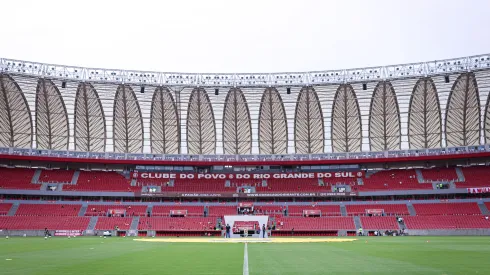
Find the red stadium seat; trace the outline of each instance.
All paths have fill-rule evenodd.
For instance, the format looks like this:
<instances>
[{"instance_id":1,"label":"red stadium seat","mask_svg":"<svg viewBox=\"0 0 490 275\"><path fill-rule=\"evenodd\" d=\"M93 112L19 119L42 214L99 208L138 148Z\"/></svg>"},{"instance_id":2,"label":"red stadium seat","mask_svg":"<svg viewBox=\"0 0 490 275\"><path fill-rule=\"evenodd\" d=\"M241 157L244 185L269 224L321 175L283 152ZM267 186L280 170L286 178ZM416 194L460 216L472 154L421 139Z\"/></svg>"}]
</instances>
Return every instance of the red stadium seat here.
<instances>
[{"instance_id":1,"label":"red stadium seat","mask_svg":"<svg viewBox=\"0 0 490 275\"><path fill-rule=\"evenodd\" d=\"M0 168L0 189L18 189L35 190L39 190L41 186L38 184L32 184L31 182L35 172L35 169L15 168Z\"/></svg>"},{"instance_id":2,"label":"red stadium seat","mask_svg":"<svg viewBox=\"0 0 490 275\"><path fill-rule=\"evenodd\" d=\"M339 205L292 205L288 206L288 215L291 216L303 216L303 210L320 210L321 212L321 216L340 216L341 214Z\"/></svg>"},{"instance_id":3,"label":"red stadium seat","mask_svg":"<svg viewBox=\"0 0 490 275\"><path fill-rule=\"evenodd\" d=\"M68 204L20 204L15 214L17 216L78 216L81 206L80 204L76 205Z\"/></svg>"},{"instance_id":4,"label":"red stadium seat","mask_svg":"<svg viewBox=\"0 0 490 275\"><path fill-rule=\"evenodd\" d=\"M380 171L375 173L368 178L364 178L363 181L364 185L357 186L358 191L371 191L394 190L403 190L426 189L433 189L432 184L430 183L419 183L414 169L410 169L408 170L392 170Z\"/></svg>"},{"instance_id":5,"label":"red stadium seat","mask_svg":"<svg viewBox=\"0 0 490 275\"><path fill-rule=\"evenodd\" d=\"M486 228L490 228L490 220L485 219L485 217L477 215L467 216L463 215L461 216L409 216L404 218L404 221L408 229L471 229Z\"/></svg>"},{"instance_id":6,"label":"red stadium seat","mask_svg":"<svg viewBox=\"0 0 490 275\"><path fill-rule=\"evenodd\" d=\"M439 203L417 204L414 203L413 205L416 211L417 216L430 215L480 215L482 214L477 204L475 203Z\"/></svg>"},{"instance_id":7,"label":"red stadium seat","mask_svg":"<svg viewBox=\"0 0 490 275\"><path fill-rule=\"evenodd\" d=\"M237 215L237 206L210 206L208 207L209 211L208 216L215 217L221 217L227 215Z\"/></svg>"},{"instance_id":8,"label":"red stadium seat","mask_svg":"<svg viewBox=\"0 0 490 275\"><path fill-rule=\"evenodd\" d=\"M59 169L57 170L41 170L41 173L38 180L39 183L71 183L74 174L74 170L65 170Z\"/></svg>"},{"instance_id":9,"label":"red stadium seat","mask_svg":"<svg viewBox=\"0 0 490 275\"><path fill-rule=\"evenodd\" d=\"M115 172L87 171L80 171L79 177L76 185L70 185L66 184L62 187L64 191L102 191L125 192L132 192L141 191L141 187L134 186L130 186L130 181L123 176Z\"/></svg>"},{"instance_id":10,"label":"red stadium seat","mask_svg":"<svg viewBox=\"0 0 490 275\"><path fill-rule=\"evenodd\" d=\"M363 229L368 230L398 230L400 229L398 225L398 223L395 217L376 217L372 216L374 217L361 217L361 222Z\"/></svg>"},{"instance_id":11,"label":"red stadium seat","mask_svg":"<svg viewBox=\"0 0 490 275\"><path fill-rule=\"evenodd\" d=\"M170 216L170 211L173 210L186 210L187 212L187 216L194 216L198 217L204 215L204 206L190 206L180 205L176 204L171 206L167 205L163 206L162 205L154 206L153 205L152 214L153 217L160 216Z\"/></svg>"},{"instance_id":12,"label":"red stadium seat","mask_svg":"<svg viewBox=\"0 0 490 275\"><path fill-rule=\"evenodd\" d=\"M457 188L480 187L490 187L490 168L487 166L476 166L474 167L466 167L462 168L463 173L465 178L465 182L455 182Z\"/></svg>"},{"instance_id":13,"label":"red stadium seat","mask_svg":"<svg viewBox=\"0 0 490 275\"><path fill-rule=\"evenodd\" d=\"M132 218L120 217L99 217L95 226L96 231L97 230L115 230L116 225L120 230L129 230L132 222Z\"/></svg>"},{"instance_id":14,"label":"red stadium seat","mask_svg":"<svg viewBox=\"0 0 490 275\"><path fill-rule=\"evenodd\" d=\"M383 213L387 215L409 215L408 207L404 204L382 204L356 205L352 205L348 204L350 205L346 205L346 208L348 215L365 215L367 214L366 210L373 209L379 209L383 210Z\"/></svg>"},{"instance_id":15,"label":"red stadium seat","mask_svg":"<svg viewBox=\"0 0 490 275\"><path fill-rule=\"evenodd\" d=\"M276 230L284 230L291 231L294 227L294 231L314 231L337 230L356 230L353 218L351 217L321 217L317 218L309 217L308 218L302 217L284 217L276 220Z\"/></svg>"},{"instance_id":16,"label":"red stadium seat","mask_svg":"<svg viewBox=\"0 0 490 275\"><path fill-rule=\"evenodd\" d=\"M120 210L124 211L125 215L128 216L146 216L147 214L147 208L149 208L145 205L102 205L90 204L87 208L85 215L86 216L107 216L109 210Z\"/></svg>"},{"instance_id":17,"label":"red stadium seat","mask_svg":"<svg viewBox=\"0 0 490 275\"><path fill-rule=\"evenodd\" d=\"M455 168L433 168L431 169L422 169L422 174L425 181L457 181L458 179Z\"/></svg>"},{"instance_id":18,"label":"red stadium seat","mask_svg":"<svg viewBox=\"0 0 490 275\"><path fill-rule=\"evenodd\" d=\"M12 206L12 204L10 203L0 203L0 216L3 215L7 215Z\"/></svg>"},{"instance_id":19,"label":"red stadium seat","mask_svg":"<svg viewBox=\"0 0 490 275\"><path fill-rule=\"evenodd\" d=\"M90 222L90 218L88 217L54 216L0 216L0 227L9 230L44 230L45 227L51 230L86 230Z\"/></svg>"},{"instance_id":20,"label":"red stadium seat","mask_svg":"<svg viewBox=\"0 0 490 275\"><path fill-rule=\"evenodd\" d=\"M150 217L152 218L145 217L141 217L139 223L139 230L150 230L173 231L208 231L213 230L216 225L216 218L209 217L203 218L204 217L198 218L190 217L192 218L168 217Z\"/></svg>"}]
</instances>

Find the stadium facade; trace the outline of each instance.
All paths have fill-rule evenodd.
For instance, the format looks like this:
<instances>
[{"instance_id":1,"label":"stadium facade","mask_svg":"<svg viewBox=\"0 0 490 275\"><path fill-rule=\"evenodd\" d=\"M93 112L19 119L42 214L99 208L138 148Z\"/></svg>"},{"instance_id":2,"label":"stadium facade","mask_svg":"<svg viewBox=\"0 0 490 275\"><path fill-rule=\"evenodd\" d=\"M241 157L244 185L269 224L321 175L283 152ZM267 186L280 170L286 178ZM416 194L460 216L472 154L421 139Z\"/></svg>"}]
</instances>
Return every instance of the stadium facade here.
<instances>
[{"instance_id":1,"label":"stadium facade","mask_svg":"<svg viewBox=\"0 0 490 275\"><path fill-rule=\"evenodd\" d=\"M316 154L378 152L486 146L490 139L490 111L488 107L490 87L490 54L437 61L356 69L290 73L211 74L146 72L73 67L5 59L0 59L0 148L30 148L38 150L96 152L167 155L255 155Z\"/></svg>"},{"instance_id":2,"label":"stadium facade","mask_svg":"<svg viewBox=\"0 0 490 275\"><path fill-rule=\"evenodd\" d=\"M0 236L44 236L46 226L56 236L102 235L110 231L117 236L223 236L224 224L231 223L235 237L244 236L264 223L272 236L326 236L354 236L366 229L365 235L386 234L435 235L490 235L490 186L488 166L490 162L490 54L440 61L361 69L297 73L245 74L186 74L94 69L0 59L0 230ZM259 215L268 221L258 223Z\"/></svg>"}]
</instances>

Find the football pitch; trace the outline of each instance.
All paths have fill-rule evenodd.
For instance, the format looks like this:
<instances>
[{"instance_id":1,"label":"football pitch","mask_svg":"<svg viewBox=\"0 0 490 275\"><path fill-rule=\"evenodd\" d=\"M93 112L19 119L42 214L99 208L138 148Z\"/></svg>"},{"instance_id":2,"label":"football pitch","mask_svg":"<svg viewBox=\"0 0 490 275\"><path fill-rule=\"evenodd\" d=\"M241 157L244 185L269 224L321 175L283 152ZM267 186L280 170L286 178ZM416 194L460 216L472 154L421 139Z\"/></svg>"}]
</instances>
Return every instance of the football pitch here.
<instances>
[{"instance_id":1,"label":"football pitch","mask_svg":"<svg viewBox=\"0 0 490 275\"><path fill-rule=\"evenodd\" d=\"M490 274L490 237L362 237L350 242L295 243L214 243L180 243L136 241L132 238L117 238L79 237L75 238L57 237L46 239L39 237L0 239L0 274L118 274L229 274L376 274ZM222 239L202 238L207 241L221 241ZM162 240L156 237L149 240Z\"/></svg>"}]
</instances>

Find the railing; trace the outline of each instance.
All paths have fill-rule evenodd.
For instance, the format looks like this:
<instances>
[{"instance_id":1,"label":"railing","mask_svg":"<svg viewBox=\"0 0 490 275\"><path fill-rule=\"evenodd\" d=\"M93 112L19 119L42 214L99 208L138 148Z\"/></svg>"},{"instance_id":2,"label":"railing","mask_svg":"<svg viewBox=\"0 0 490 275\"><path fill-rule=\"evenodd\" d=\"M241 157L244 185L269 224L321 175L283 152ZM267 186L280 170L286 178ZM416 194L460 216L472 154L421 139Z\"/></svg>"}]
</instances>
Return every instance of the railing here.
<instances>
[{"instance_id":1,"label":"railing","mask_svg":"<svg viewBox=\"0 0 490 275\"><path fill-rule=\"evenodd\" d=\"M288 161L325 160L361 159L390 158L398 158L411 157L444 155L465 154L486 152L490 152L489 144L486 145L429 149L407 150L394 151L374 152L336 153L314 154L295 154L273 155L174 155L146 154L98 152L61 151L51 150L30 149L14 148L8 148L0 147L0 154L7 155L33 156L52 157L95 159L124 160L147 160L188 161L210 162L221 161L239 161L245 163L249 161L269 161L273 162Z\"/></svg>"},{"instance_id":2,"label":"railing","mask_svg":"<svg viewBox=\"0 0 490 275\"><path fill-rule=\"evenodd\" d=\"M49 64L3 58L0 58L0 72L19 74L37 77L47 77L65 80L82 81L93 81L109 83L121 83L141 85L156 85L181 87L182 86L221 87L239 86L243 87L250 86L260 87L269 86L298 86L360 82L429 76L486 69L490 69L490 53L480 55L434 61L353 69L300 72L266 73L179 73L143 71L112 69L88 68L72 66Z\"/></svg>"}]
</instances>

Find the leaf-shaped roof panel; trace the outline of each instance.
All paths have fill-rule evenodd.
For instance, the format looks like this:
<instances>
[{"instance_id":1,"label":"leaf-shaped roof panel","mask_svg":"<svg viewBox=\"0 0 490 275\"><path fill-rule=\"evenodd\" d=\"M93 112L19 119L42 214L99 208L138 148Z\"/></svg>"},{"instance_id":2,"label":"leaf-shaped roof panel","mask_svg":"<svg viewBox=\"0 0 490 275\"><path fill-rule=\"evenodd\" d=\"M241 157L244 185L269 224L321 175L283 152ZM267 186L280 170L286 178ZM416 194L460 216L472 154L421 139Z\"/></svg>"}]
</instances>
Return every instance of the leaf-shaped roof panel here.
<instances>
[{"instance_id":1,"label":"leaf-shaped roof panel","mask_svg":"<svg viewBox=\"0 0 490 275\"><path fill-rule=\"evenodd\" d=\"M282 99L276 88L267 88L264 92L261 101L259 115L259 145L261 154L286 154L287 152L288 133L286 115Z\"/></svg>"},{"instance_id":2,"label":"leaf-shaped roof panel","mask_svg":"<svg viewBox=\"0 0 490 275\"><path fill-rule=\"evenodd\" d=\"M225 101L223 117L223 145L225 154L251 154L252 137L252 133L249 109L248 108L247 102L243 93L240 89L232 88L228 93Z\"/></svg>"},{"instance_id":3,"label":"leaf-shaped roof panel","mask_svg":"<svg viewBox=\"0 0 490 275\"><path fill-rule=\"evenodd\" d=\"M446 138L447 147L480 145L480 105L478 87L474 73L462 73L457 79L453 85L450 93L446 110L446 122L445 126Z\"/></svg>"},{"instance_id":4,"label":"leaf-shaped roof panel","mask_svg":"<svg viewBox=\"0 0 490 275\"><path fill-rule=\"evenodd\" d=\"M411 97L408 117L408 135L410 148L414 149L431 148L436 148L441 146L441 135L442 127L439 98L437 92L435 84L431 78L420 78L414 87Z\"/></svg>"},{"instance_id":5,"label":"leaf-shaped roof panel","mask_svg":"<svg viewBox=\"0 0 490 275\"><path fill-rule=\"evenodd\" d=\"M361 151L362 132L360 110L356 95L354 90L350 84L341 84L337 90L334 101L332 113L332 147L334 152L357 152Z\"/></svg>"},{"instance_id":6,"label":"leaf-shaped roof panel","mask_svg":"<svg viewBox=\"0 0 490 275\"><path fill-rule=\"evenodd\" d=\"M157 87L153 95L151 111L151 145L153 153L166 154L176 154L180 153L180 124L176 104L172 95L168 89L163 87Z\"/></svg>"},{"instance_id":7,"label":"leaf-shaped roof panel","mask_svg":"<svg viewBox=\"0 0 490 275\"><path fill-rule=\"evenodd\" d=\"M490 107L489 109L490 103L490 92L487 99L485 114L484 117L484 127L485 143L488 144L490 143Z\"/></svg>"},{"instance_id":8,"label":"leaf-shaped roof panel","mask_svg":"<svg viewBox=\"0 0 490 275\"><path fill-rule=\"evenodd\" d=\"M4 74L0 74L0 147L6 147L29 148L32 146L32 122L30 110L25 97L15 80L8 75Z\"/></svg>"},{"instance_id":9,"label":"leaf-shaped roof panel","mask_svg":"<svg viewBox=\"0 0 490 275\"><path fill-rule=\"evenodd\" d=\"M119 85L116 92L114 104L114 128L113 132L114 138L114 151L121 153L138 153L142 152L143 144L143 132L142 119L140 107L133 89L128 85Z\"/></svg>"},{"instance_id":10,"label":"leaf-shaped roof panel","mask_svg":"<svg viewBox=\"0 0 490 275\"><path fill-rule=\"evenodd\" d=\"M192 91L190 96L187 113L187 138L188 154L215 154L216 148L216 130L213 109L207 93L203 88L197 88Z\"/></svg>"},{"instance_id":11,"label":"leaf-shaped roof panel","mask_svg":"<svg viewBox=\"0 0 490 275\"><path fill-rule=\"evenodd\" d=\"M69 139L68 118L66 108L62 97L58 88L51 80L42 78L38 80L38 83L36 93L36 134L37 148L41 149L60 150L67 150Z\"/></svg>"},{"instance_id":12,"label":"leaf-shaped roof panel","mask_svg":"<svg viewBox=\"0 0 490 275\"><path fill-rule=\"evenodd\" d=\"M101 152L105 151L106 137L106 127L105 118L101 102L98 93L90 83L83 82L78 85L75 102L75 129L74 134L75 146L75 150L82 151L86 151Z\"/></svg>"},{"instance_id":13,"label":"leaf-shaped roof panel","mask_svg":"<svg viewBox=\"0 0 490 275\"><path fill-rule=\"evenodd\" d=\"M323 153L324 149L324 130L323 117L321 108L317 93L315 91L312 87L303 87L298 95L295 116L295 145L296 153L304 154L319 153Z\"/></svg>"},{"instance_id":14,"label":"leaf-shaped roof panel","mask_svg":"<svg viewBox=\"0 0 490 275\"><path fill-rule=\"evenodd\" d=\"M399 150L401 141L399 108L394 88L390 82L386 81L380 81L377 85L374 91L371 102L369 124L369 130L371 151L378 151Z\"/></svg>"}]
</instances>

